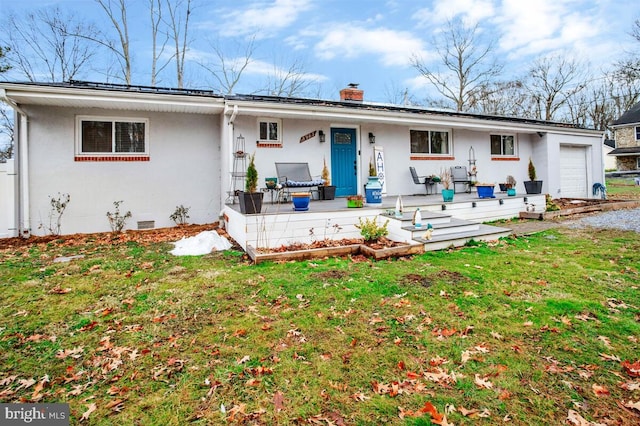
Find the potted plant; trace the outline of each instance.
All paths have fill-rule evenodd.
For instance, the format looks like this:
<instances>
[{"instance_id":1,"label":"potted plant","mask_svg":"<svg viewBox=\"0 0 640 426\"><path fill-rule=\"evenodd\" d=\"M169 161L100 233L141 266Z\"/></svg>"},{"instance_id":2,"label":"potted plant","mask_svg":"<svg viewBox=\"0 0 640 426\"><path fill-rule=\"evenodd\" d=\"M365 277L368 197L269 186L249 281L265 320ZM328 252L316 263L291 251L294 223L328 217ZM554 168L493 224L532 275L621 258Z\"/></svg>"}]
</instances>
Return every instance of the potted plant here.
<instances>
[{"instance_id":1,"label":"potted plant","mask_svg":"<svg viewBox=\"0 0 640 426\"><path fill-rule=\"evenodd\" d=\"M366 202L369 204L382 204L382 186L379 181L378 175L374 166L373 161L370 160L369 167L369 174L368 181L365 187Z\"/></svg>"},{"instance_id":2,"label":"potted plant","mask_svg":"<svg viewBox=\"0 0 640 426\"><path fill-rule=\"evenodd\" d=\"M309 206L311 197L311 192L295 192L291 194L291 197L295 211L305 211L309 210Z\"/></svg>"},{"instance_id":3,"label":"potted plant","mask_svg":"<svg viewBox=\"0 0 640 426\"><path fill-rule=\"evenodd\" d=\"M506 179L505 183L499 183L500 191L505 192L509 191L508 190L508 189L515 188L516 183L515 179L512 175L508 175Z\"/></svg>"},{"instance_id":4,"label":"potted plant","mask_svg":"<svg viewBox=\"0 0 640 426\"><path fill-rule=\"evenodd\" d=\"M323 167L321 177L324 182L323 186L319 186L319 195L320 199L325 200L332 200L335 198L335 194L336 186L330 185L330 175L329 170L326 163L326 158L323 161Z\"/></svg>"},{"instance_id":5,"label":"potted plant","mask_svg":"<svg viewBox=\"0 0 640 426\"><path fill-rule=\"evenodd\" d=\"M442 169L439 176L441 184L443 188L442 190L443 202L449 202L453 201L454 194L454 190L450 188L452 180L451 173L449 169Z\"/></svg>"},{"instance_id":6,"label":"potted plant","mask_svg":"<svg viewBox=\"0 0 640 426\"><path fill-rule=\"evenodd\" d=\"M494 187L496 186L492 183L481 183L477 182L476 181L475 186L477 189L477 193L479 198L483 199L484 198L495 198L494 191Z\"/></svg>"},{"instance_id":7,"label":"potted plant","mask_svg":"<svg viewBox=\"0 0 640 426\"><path fill-rule=\"evenodd\" d=\"M359 208L363 207L363 199L362 195L351 195L347 197L347 207L350 208Z\"/></svg>"},{"instance_id":8,"label":"potted plant","mask_svg":"<svg viewBox=\"0 0 640 426\"><path fill-rule=\"evenodd\" d=\"M525 189L527 194L541 194L543 181L541 180L536 180L536 170L531 158L529 158L528 171L529 181L524 181Z\"/></svg>"},{"instance_id":9,"label":"potted plant","mask_svg":"<svg viewBox=\"0 0 640 426\"><path fill-rule=\"evenodd\" d=\"M260 213L262 207L263 193L261 192L257 192L258 174L255 164L255 152L250 158L249 164L247 168L245 182L245 187L246 191L242 192L242 191L238 193L241 214L251 214Z\"/></svg>"}]
</instances>

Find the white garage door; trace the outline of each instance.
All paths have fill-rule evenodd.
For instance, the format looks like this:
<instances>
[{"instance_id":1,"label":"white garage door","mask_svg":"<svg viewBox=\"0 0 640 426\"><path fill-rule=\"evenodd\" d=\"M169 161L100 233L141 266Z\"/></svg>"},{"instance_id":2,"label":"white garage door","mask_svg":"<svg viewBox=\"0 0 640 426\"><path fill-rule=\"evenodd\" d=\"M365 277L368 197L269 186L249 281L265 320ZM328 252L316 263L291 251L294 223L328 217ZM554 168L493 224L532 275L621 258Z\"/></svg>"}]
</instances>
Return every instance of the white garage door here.
<instances>
[{"instance_id":1,"label":"white garage door","mask_svg":"<svg viewBox=\"0 0 640 426\"><path fill-rule=\"evenodd\" d=\"M566 198L584 198L588 197L587 176L586 148L582 147L560 146L560 161L561 197Z\"/></svg>"}]
</instances>

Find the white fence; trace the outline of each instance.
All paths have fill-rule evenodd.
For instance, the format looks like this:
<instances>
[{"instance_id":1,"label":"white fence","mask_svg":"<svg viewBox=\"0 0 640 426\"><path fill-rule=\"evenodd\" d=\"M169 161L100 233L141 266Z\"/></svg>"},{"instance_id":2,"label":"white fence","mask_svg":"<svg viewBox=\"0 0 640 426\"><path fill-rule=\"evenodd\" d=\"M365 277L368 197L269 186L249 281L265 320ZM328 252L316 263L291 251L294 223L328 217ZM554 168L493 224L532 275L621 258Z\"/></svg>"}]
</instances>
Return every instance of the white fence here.
<instances>
[{"instance_id":1,"label":"white fence","mask_svg":"<svg viewBox=\"0 0 640 426\"><path fill-rule=\"evenodd\" d=\"M15 206L16 196L16 177L14 164L14 160L7 160L7 163L0 163L0 238L14 237L17 236L16 205Z\"/></svg>"}]
</instances>

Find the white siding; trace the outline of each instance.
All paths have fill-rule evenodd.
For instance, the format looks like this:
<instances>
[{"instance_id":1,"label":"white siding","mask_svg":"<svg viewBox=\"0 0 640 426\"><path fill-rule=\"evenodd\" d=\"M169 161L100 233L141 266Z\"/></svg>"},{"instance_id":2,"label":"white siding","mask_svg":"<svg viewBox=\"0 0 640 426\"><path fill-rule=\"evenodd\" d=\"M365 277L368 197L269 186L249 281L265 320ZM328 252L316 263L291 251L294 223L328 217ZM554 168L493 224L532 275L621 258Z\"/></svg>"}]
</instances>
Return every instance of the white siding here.
<instances>
[{"instance_id":1,"label":"white siding","mask_svg":"<svg viewBox=\"0 0 640 426\"><path fill-rule=\"evenodd\" d=\"M190 223L210 223L218 220L221 204L219 143L219 120L217 116L116 111L118 116L149 118L149 162L74 162L75 115L113 116L115 112L107 110L81 110L33 107L28 110L32 129L29 135L31 227L34 234L44 234L44 230L38 228L39 224L46 221L50 210L49 197L68 193L71 199L62 221L62 234L110 231L105 212L114 210L113 202L122 200L121 212L131 211L132 215L124 229L137 229L137 221L155 221L155 227L174 226L169 217L180 203L189 208Z\"/></svg>"}]
</instances>

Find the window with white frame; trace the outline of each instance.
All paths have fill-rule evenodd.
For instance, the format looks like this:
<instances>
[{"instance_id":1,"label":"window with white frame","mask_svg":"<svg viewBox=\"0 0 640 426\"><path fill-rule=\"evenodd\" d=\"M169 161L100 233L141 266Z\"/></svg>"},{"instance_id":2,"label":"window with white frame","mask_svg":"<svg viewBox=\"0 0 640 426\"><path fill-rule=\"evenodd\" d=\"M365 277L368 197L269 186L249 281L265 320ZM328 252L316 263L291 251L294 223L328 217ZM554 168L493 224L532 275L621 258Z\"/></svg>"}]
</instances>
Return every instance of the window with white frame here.
<instances>
[{"instance_id":1,"label":"window with white frame","mask_svg":"<svg viewBox=\"0 0 640 426\"><path fill-rule=\"evenodd\" d=\"M513 135L490 135L491 147L491 156L516 156L515 136Z\"/></svg>"},{"instance_id":2,"label":"window with white frame","mask_svg":"<svg viewBox=\"0 0 640 426\"><path fill-rule=\"evenodd\" d=\"M636 126L635 129L635 135L636 141L640 141L640 126Z\"/></svg>"},{"instance_id":3,"label":"window with white frame","mask_svg":"<svg viewBox=\"0 0 640 426\"><path fill-rule=\"evenodd\" d=\"M281 120L277 119L272 119L260 118L258 121L258 138L259 142L274 143L281 143L282 124Z\"/></svg>"},{"instance_id":4,"label":"window with white frame","mask_svg":"<svg viewBox=\"0 0 640 426\"><path fill-rule=\"evenodd\" d=\"M412 154L426 154L437 155L444 154L448 155L451 151L450 148L449 135L449 131L423 130L410 130L410 146Z\"/></svg>"},{"instance_id":5,"label":"window with white frame","mask_svg":"<svg viewBox=\"0 0 640 426\"><path fill-rule=\"evenodd\" d=\"M148 154L148 120L137 118L133 119L123 118L81 116L77 118L77 154L100 155L108 154L115 155Z\"/></svg>"}]
</instances>

